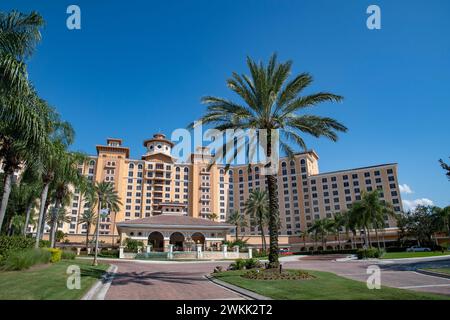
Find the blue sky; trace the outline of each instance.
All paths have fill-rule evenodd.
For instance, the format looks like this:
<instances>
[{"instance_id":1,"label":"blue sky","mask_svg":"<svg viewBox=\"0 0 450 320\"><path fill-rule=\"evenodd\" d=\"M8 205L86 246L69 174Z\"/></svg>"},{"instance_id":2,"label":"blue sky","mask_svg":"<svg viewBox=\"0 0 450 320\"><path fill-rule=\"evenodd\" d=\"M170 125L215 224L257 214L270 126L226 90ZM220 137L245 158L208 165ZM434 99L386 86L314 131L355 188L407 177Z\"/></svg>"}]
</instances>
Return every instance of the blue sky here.
<instances>
[{"instance_id":1,"label":"blue sky","mask_svg":"<svg viewBox=\"0 0 450 320\"><path fill-rule=\"evenodd\" d=\"M293 59L293 73L310 72L316 79L308 92L324 90L344 95L345 101L340 105L327 104L308 111L337 118L350 129L337 143L307 138L307 145L318 152L321 172L392 162L399 163L399 180L410 187L412 193L402 195L404 200L428 199L441 206L450 204L450 184L438 164L438 159L450 156L449 144L450 92L450 2L446 0L414 1L410 0L274 1L261 0L119 1L95 0L53 1L9 0L0 4L0 10L18 9L22 11L38 10L48 23L43 31L43 40L29 63L30 76L41 96L58 109L65 119L72 123L77 133L74 149L94 154L96 144L104 143L106 137L122 137L135 158L145 153L141 142L158 130L170 135L175 128L183 127L201 115L204 108L199 101L204 94L234 98L224 84L232 71L246 72L245 59L246 55L265 60L276 50L281 60ZM382 30L367 30L366 25L366 8L371 4L379 4L382 14ZM81 30L70 31L66 27L66 8L71 4L79 5L82 13Z\"/></svg>"}]
</instances>

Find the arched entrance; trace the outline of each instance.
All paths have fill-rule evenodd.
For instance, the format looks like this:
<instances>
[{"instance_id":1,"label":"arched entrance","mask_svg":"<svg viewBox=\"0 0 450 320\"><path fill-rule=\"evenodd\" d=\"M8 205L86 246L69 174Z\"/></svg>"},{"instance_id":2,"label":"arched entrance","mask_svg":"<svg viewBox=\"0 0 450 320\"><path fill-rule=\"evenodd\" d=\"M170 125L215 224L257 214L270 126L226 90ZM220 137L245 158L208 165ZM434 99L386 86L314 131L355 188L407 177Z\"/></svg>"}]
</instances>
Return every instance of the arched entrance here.
<instances>
[{"instance_id":1,"label":"arched entrance","mask_svg":"<svg viewBox=\"0 0 450 320\"><path fill-rule=\"evenodd\" d=\"M183 234L179 232L175 232L171 234L170 239L170 244L173 244L174 246L174 251L183 251L183 246L185 238Z\"/></svg>"},{"instance_id":2,"label":"arched entrance","mask_svg":"<svg viewBox=\"0 0 450 320\"><path fill-rule=\"evenodd\" d=\"M154 251L160 251L160 252L164 251L164 237L161 232L155 231L149 234L148 243L152 245Z\"/></svg>"},{"instance_id":3,"label":"arched entrance","mask_svg":"<svg viewBox=\"0 0 450 320\"><path fill-rule=\"evenodd\" d=\"M202 233L198 232L196 232L192 234L191 237L192 241L196 244L194 245L201 244L204 249L205 247L205 237Z\"/></svg>"}]
</instances>

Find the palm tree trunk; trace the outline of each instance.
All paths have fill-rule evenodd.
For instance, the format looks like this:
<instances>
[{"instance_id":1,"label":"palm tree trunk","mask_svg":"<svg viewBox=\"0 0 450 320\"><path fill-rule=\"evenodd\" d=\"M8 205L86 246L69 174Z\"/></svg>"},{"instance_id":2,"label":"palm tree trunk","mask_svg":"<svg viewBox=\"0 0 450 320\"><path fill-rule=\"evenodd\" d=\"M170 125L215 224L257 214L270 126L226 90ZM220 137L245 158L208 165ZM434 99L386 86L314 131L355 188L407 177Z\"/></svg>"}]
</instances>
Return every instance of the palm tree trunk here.
<instances>
[{"instance_id":1,"label":"palm tree trunk","mask_svg":"<svg viewBox=\"0 0 450 320\"><path fill-rule=\"evenodd\" d=\"M96 231L95 248L95 252L93 264L95 266L99 265L98 264L97 258L98 252L99 232L99 227L101 211L101 199L99 199L98 204L98 211L97 222Z\"/></svg>"},{"instance_id":2,"label":"palm tree trunk","mask_svg":"<svg viewBox=\"0 0 450 320\"><path fill-rule=\"evenodd\" d=\"M267 251L265 236L264 230L263 227L262 221L260 221L259 228L260 226L261 234L262 246L265 254Z\"/></svg>"},{"instance_id":3,"label":"palm tree trunk","mask_svg":"<svg viewBox=\"0 0 450 320\"><path fill-rule=\"evenodd\" d=\"M115 228L116 230L115 226L116 214L115 212L114 215L112 227L112 247L114 250L114 246L115 242L114 244L115 234Z\"/></svg>"},{"instance_id":4,"label":"palm tree trunk","mask_svg":"<svg viewBox=\"0 0 450 320\"><path fill-rule=\"evenodd\" d=\"M12 183L13 173L6 173L4 181L3 193L2 198L0 209L0 233L2 228L3 222L6 212L8 202L12 186Z\"/></svg>"},{"instance_id":5,"label":"palm tree trunk","mask_svg":"<svg viewBox=\"0 0 450 320\"><path fill-rule=\"evenodd\" d=\"M90 224L87 224L86 239L86 256L88 252L89 242L89 238Z\"/></svg>"},{"instance_id":6,"label":"palm tree trunk","mask_svg":"<svg viewBox=\"0 0 450 320\"><path fill-rule=\"evenodd\" d=\"M376 227L375 229L376 236L377 242L377 246L379 250L380 247L380 241L378 233L378 229Z\"/></svg>"},{"instance_id":7,"label":"palm tree trunk","mask_svg":"<svg viewBox=\"0 0 450 320\"><path fill-rule=\"evenodd\" d=\"M46 202L50 183L46 183L43 190L41 194L40 203L40 207L38 223L36 231L36 235L35 248L38 248L39 246L40 235L41 229L44 224L44 210L46 206Z\"/></svg>"},{"instance_id":8,"label":"palm tree trunk","mask_svg":"<svg viewBox=\"0 0 450 320\"><path fill-rule=\"evenodd\" d=\"M338 249L341 250L341 242L340 238L340 234L339 230L337 234L338 238Z\"/></svg>"},{"instance_id":9,"label":"palm tree trunk","mask_svg":"<svg viewBox=\"0 0 450 320\"><path fill-rule=\"evenodd\" d=\"M239 238L239 233L238 228L239 230L239 225L240 224L236 223L236 228L235 232L236 236L236 242Z\"/></svg>"},{"instance_id":10,"label":"palm tree trunk","mask_svg":"<svg viewBox=\"0 0 450 320\"><path fill-rule=\"evenodd\" d=\"M270 212L269 215L269 240L270 238L269 259L268 268L278 268L279 266L278 256L279 252L278 243L278 207L277 184L277 178L273 175L268 175L267 178L268 183L269 203L269 208Z\"/></svg>"},{"instance_id":11,"label":"palm tree trunk","mask_svg":"<svg viewBox=\"0 0 450 320\"><path fill-rule=\"evenodd\" d=\"M28 206L26 210L26 218L22 233L25 237L27 229L30 219L31 213L33 207L33 203L31 202Z\"/></svg>"},{"instance_id":12,"label":"palm tree trunk","mask_svg":"<svg viewBox=\"0 0 450 320\"><path fill-rule=\"evenodd\" d=\"M55 205L52 211L51 224L51 228L49 236L50 243L50 247L53 248L55 247L56 239L55 239L58 221L57 221L59 206L60 208L60 201L58 200L56 200Z\"/></svg>"},{"instance_id":13,"label":"palm tree trunk","mask_svg":"<svg viewBox=\"0 0 450 320\"><path fill-rule=\"evenodd\" d=\"M371 242L369 227L367 227L367 236L369 248L370 248L372 247Z\"/></svg>"}]
</instances>

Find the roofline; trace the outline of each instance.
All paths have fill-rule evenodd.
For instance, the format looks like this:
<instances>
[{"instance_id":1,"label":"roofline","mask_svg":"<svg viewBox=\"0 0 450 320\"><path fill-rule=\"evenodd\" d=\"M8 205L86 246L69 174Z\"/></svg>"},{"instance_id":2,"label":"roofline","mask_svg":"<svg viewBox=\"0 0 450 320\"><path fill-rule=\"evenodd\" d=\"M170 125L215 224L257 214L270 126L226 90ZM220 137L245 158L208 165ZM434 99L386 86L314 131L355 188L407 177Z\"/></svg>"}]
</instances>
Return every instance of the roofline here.
<instances>
[{"instance_id":1,"label":"roofline","mask_svg":"<svg viewBox=\"0 0 450 320\"><path fill-rule=\"evenodd\" d=\"M117 223L117 227L129 227L146 228L150 227L155 228L170 228L168 229L175 228L182 228L187 229L194 228L198 229L199 228L205 228L212 229L210 228L229 229L235 227L234 225L223 224L215 225L187 225L165 224L145 224L121 223Z\"/></svg>"},{"instance_id":2,"label":"roofline","mask_svg":"<svg viewBox=\"0 0 450 320\"><path fill-rule=\"evenodd\" d=\"M396 166L399 164L397 163L387 163L385 164L376 165L370 166L362 167L346 169L342 170L327 172L321 173L314 175L310 175L309 178L320 176L333 174L345 172L349 172L357 170L362 170L375 168L379 167L392 166Z\"/></svg>"},{"instance_id":3,"label":"roofline","mask_svg":"<svg viewBox=\"0 0 450 320\"><path fill-rule=\"evenodd\" d=\"M126 158L129 158L129 154L130 152L129 148L120 146L110 146L100 145L96 145L97 154L101 148L106 149L114 149L127 152L126 153Z\"/></svg>"}]
</instances>

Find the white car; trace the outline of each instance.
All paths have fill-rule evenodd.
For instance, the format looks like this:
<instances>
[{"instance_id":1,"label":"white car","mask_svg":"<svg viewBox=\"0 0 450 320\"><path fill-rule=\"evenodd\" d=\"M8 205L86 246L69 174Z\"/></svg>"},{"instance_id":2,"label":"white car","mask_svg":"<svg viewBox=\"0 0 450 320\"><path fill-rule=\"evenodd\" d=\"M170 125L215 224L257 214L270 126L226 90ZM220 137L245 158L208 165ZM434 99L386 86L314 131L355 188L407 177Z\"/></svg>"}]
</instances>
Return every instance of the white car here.
<instances>
[{"instance_id":1,"label":"white car","mask_svg":"<svg viewBox=\"0 0 450 320\"><path fill-rule=\"evenodd\" d=\"M406 251L409 252L430 252L431 250L430 248L417 246L413 246L409 248L408 247Z\"/></svg>"}]
</instances>

